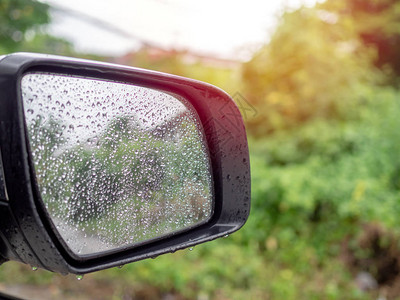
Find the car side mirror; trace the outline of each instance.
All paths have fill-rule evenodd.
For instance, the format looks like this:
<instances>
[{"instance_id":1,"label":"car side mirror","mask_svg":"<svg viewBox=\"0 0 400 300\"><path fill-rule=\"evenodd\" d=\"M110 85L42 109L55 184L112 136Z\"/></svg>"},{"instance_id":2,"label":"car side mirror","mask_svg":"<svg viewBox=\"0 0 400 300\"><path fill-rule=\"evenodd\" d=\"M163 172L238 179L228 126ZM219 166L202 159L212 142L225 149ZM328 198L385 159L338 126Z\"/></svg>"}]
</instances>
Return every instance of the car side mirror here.
<instances>
[{"instance_id":1,"label":"car side mirror","mask_svg":"<svg viewBox=\"0 0 400 300\"><path fill-rule=\"evenodd\" d=\"M242 227L250 213L250 182L249 159L245 130L239 111L229 96L222 91L208 84L176 76L134 68L62 57L23 53L0 57L0 254L7 260L15 260L54 272L82 274L120 265L189 247L232 233Z\"/></svg>"}]
</instances>

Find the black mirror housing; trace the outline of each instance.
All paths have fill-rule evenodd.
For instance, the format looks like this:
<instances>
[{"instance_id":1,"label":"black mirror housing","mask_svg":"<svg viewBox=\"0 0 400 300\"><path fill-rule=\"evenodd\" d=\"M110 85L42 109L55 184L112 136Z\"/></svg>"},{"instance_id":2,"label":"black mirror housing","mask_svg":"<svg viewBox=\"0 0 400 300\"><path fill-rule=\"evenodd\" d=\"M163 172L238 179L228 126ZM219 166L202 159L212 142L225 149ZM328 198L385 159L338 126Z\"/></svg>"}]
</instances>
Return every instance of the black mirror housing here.
<instances>
[{"instance_id":1,"label":"black mirror housing","mask_svg":"<svg viewBox=\"0 0 400 300\"><path fill-rule=\"evenodd\" d=\"M242 227L247 220L250 210L250 169L248 149L244 125L239 110L229 96L221 90L208 84L172 75L140 69L91 61L36 54L19 53L0 57L0 185L4 185L0 190L0 253L6 260L14 260L37 267L64 274L70 273L83 274L121 265L175 251L228 235ZM115 81L125 84L146 87L186 99L194 108L198 115L205 134L211 165L214 204L212 216L206 223L182 232L175 233L147 243L125 247L112 253L101 253L88 257L77 257L62 243L41 199L29 146L21 90L21 80L24 74L33 72L70 75L107 81Z\"/></svg>"}]
</instances>

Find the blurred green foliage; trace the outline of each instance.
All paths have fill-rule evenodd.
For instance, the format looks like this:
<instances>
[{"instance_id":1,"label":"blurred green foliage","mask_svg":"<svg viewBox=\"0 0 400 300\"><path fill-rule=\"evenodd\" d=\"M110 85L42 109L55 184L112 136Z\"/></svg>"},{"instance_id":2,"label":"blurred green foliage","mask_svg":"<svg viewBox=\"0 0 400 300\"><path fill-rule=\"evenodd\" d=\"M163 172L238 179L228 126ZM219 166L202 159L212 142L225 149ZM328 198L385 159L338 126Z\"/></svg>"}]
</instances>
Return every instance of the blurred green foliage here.
<instances>
[{"instance_id":1,"label":"blurred green foliage","mask_svg":"<svg viewBox=\"0 0 400 300\"><path fill-rule=\"evenodd\" d=\"M249 101L259 109L259 115L248 122L248 128L251 133L260 136L282 129L292 128L316 118L331 119L351 119L359 101L357 94L361 85L373 85L396 81L396 72L399 59L395 57L389 57L379 49L386 48L396 52L398 45L400 22L396 17L400 6L398 2L386 1L386 5L378 1L355 1L327 1L312 8L304 8L284 14L281 21L270 42L258 51L250 61L243 66L243 74L244 92ZM386 38L384 46L370 41L367 36L374 40ZM381 11L377 7L384 6Z\"/></svg>"},{"instance_id":2,"label":"blurred green foliage","mask_svg":"<svg viewBox=\"0 0 400 300\"><path fill-rule=\"evenodd\" d=\"M242 66L240 77L236 70L184 63L181 52L155 59L143 50L130 60L131 64L199 79L218 85L233 94L238 90L257 111L256 117L246 119L251 155L252 185L252 208L249 220L241 230L227 238L196 246L193 251L187 250L113 269L87 275L84 280L95 286L110 284L110 299L159 299L170 294L180 299L375 299L382 297L389 299L400 299L393 290L399 282L400 271L384 281L379 281L379 289L366 292L357 287L356 274L365 270L380 279L376 255L387 256L400 246L392 236L400 237L400 155L400 92L398 88L400 64L398 57L400 42L400 2L395 0L328 0L313 7L305 7L284 14L270 41ZM43 271L19 278L22 283L34 282L53 287L62 284L70 288L64 294L71 293L73 278L60 279ZM379 247L373 249L360 241L360 236L368 235L365 224L376 224L387 229L389 236L378 236ZM0 280L10 284L27 269L12 263L8 263L1 267Z\"/></svg>"},{"instance_id":3,"label":"blurred green foliage","mask_svg":"<svg viewBox=\"0 0 400 300\"><path fill-rule=\"evenodd\" d=\"M8 53L18 51L21 49L21 42L25 41L27 35L34 35L41 25L49 23L50 19L49 12L49 6L41 2L33 0L0 0L0 53Z\"/></svg>"},{"instance_id":4,"label":"blurred green foliage","mask_svg":"<svg viewBox=\"0 0 400 300\"><path fill-rule=\"evenodd\" d=\"M396 77L400 75L400 61L397 56L400 50L400 33L399 29L400 25L399 13L400 9L400 2L396 0L367 1L363 0L352 0L348 1L327 1L325 5L329 10L332 6L333 10L336 4L342 13L347 13L354 21L355 27L358 35L365 46L373 47L377 54L373 63L381 69L394 75L389 77L392 83L399 83Z\"/></svg>"},{"instance_id":5,"label":"blurred green foliage","mask_svg":"<svg viewBox=\"0 0 400 300\"><path fill-rule=\"evenodd\" d=\"M185 51L171 50L167 50L144 47L129 55L122 60L123 63L131 66L163 72L186 77L206 82L213 84L233 93L237 90L238 79L240 78L239 68L236 67L232 68L229 64L228 60L225 64L222 60L217 67L213 61L207 61L207 58L199 56L193 55L189 52ZM234 75L237 80L232 80ZM238 62L236 65L239 66Z\"/></svg>"},{"instance_id":6,"label":"blurred green foliage","mask_svg":"<svg viewBox=\"0 0 400 300\"><path fill-rule=\"evenodd\" d=\"M77 53L72 43L64 39L50 35L46 30L46 26L51 22L50 8L49 4L36 0L0 0L0 55L16 52L32 52L71 56L101 60L105 60L105 58L96 55Z\"/></svg>"}]
</instances>

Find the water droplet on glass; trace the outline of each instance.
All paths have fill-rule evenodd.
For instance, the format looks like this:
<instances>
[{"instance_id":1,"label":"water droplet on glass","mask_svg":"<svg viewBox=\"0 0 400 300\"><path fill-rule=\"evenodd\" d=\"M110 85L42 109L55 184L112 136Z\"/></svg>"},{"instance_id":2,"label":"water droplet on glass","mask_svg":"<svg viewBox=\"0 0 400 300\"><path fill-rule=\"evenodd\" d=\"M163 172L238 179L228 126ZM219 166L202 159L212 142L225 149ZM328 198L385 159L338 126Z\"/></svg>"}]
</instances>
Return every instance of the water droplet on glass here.
<instances>
[{"instance_id":1,"label":"water droplet on glass","mask_svg":"<svg viewBox=\"0 0 400 300\"><path fill-rule=\"evenodd\" d=\"M189 250L189 251L193 251L194 247L190 247Z\"/></svg>"},{"instance_id":2,"label":"water droplet on glass","mask_svg":"<svg viewBox=\"0 0 400 300\"><path fill-rule=\"evenodd\" d=\"M78 77L39 73L30 73L23 76L21 84L28 135L36 177L44 204L58 232L74 253L78 256L126 247L147 241L203 223L211 217L213 198L208 151L200 120L196 112L186 100L176 98L163 92L141 87Z\"/></svg>"},{"instance_id":3,"label":"water droplet on glass","mask_svg":"<svg viewBox=\"0 0 400 300\"><path fill-rule=\"evenodd\" d=\"M39 269L37 267L33 266L32 265L32 269L31 267L32 271L37 271Z\"/></svg>"},{"instance_id":4,"label":"water droplet on glass","mask_svg":"<svg viewBox=\"0 0 400 300\"><path fill-rule=\"evenodd\" d=\"M76 275L76 279L79 281L81 281L82 280L84 276L82 275Z\"/></svg>"}]
</instances>

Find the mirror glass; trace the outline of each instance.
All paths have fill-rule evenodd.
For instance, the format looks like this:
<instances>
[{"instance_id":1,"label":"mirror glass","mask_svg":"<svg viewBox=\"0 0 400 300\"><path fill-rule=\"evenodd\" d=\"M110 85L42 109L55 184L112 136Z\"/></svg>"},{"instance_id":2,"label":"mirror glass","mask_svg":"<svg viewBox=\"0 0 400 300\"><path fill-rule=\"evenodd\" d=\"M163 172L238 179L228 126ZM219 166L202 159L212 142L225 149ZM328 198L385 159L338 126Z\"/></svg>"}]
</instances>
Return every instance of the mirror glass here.
<instances>
[{"instance_id":1,"label":"mirror glass","mask_svg":"<svg viewBox=\"0 0 400 300\"><path fill-rule=\"evenodd\" d=\"M21 89L28 135L38 188L52 222L67 245L76 255L86 255L138 244L205 223L212 216L213 203L211 169L203 132L196 112L186 100L177 98L163 92L133 85L88 78L41 73L28 73L22 77Z\"/></svg>"}]
</instances>

